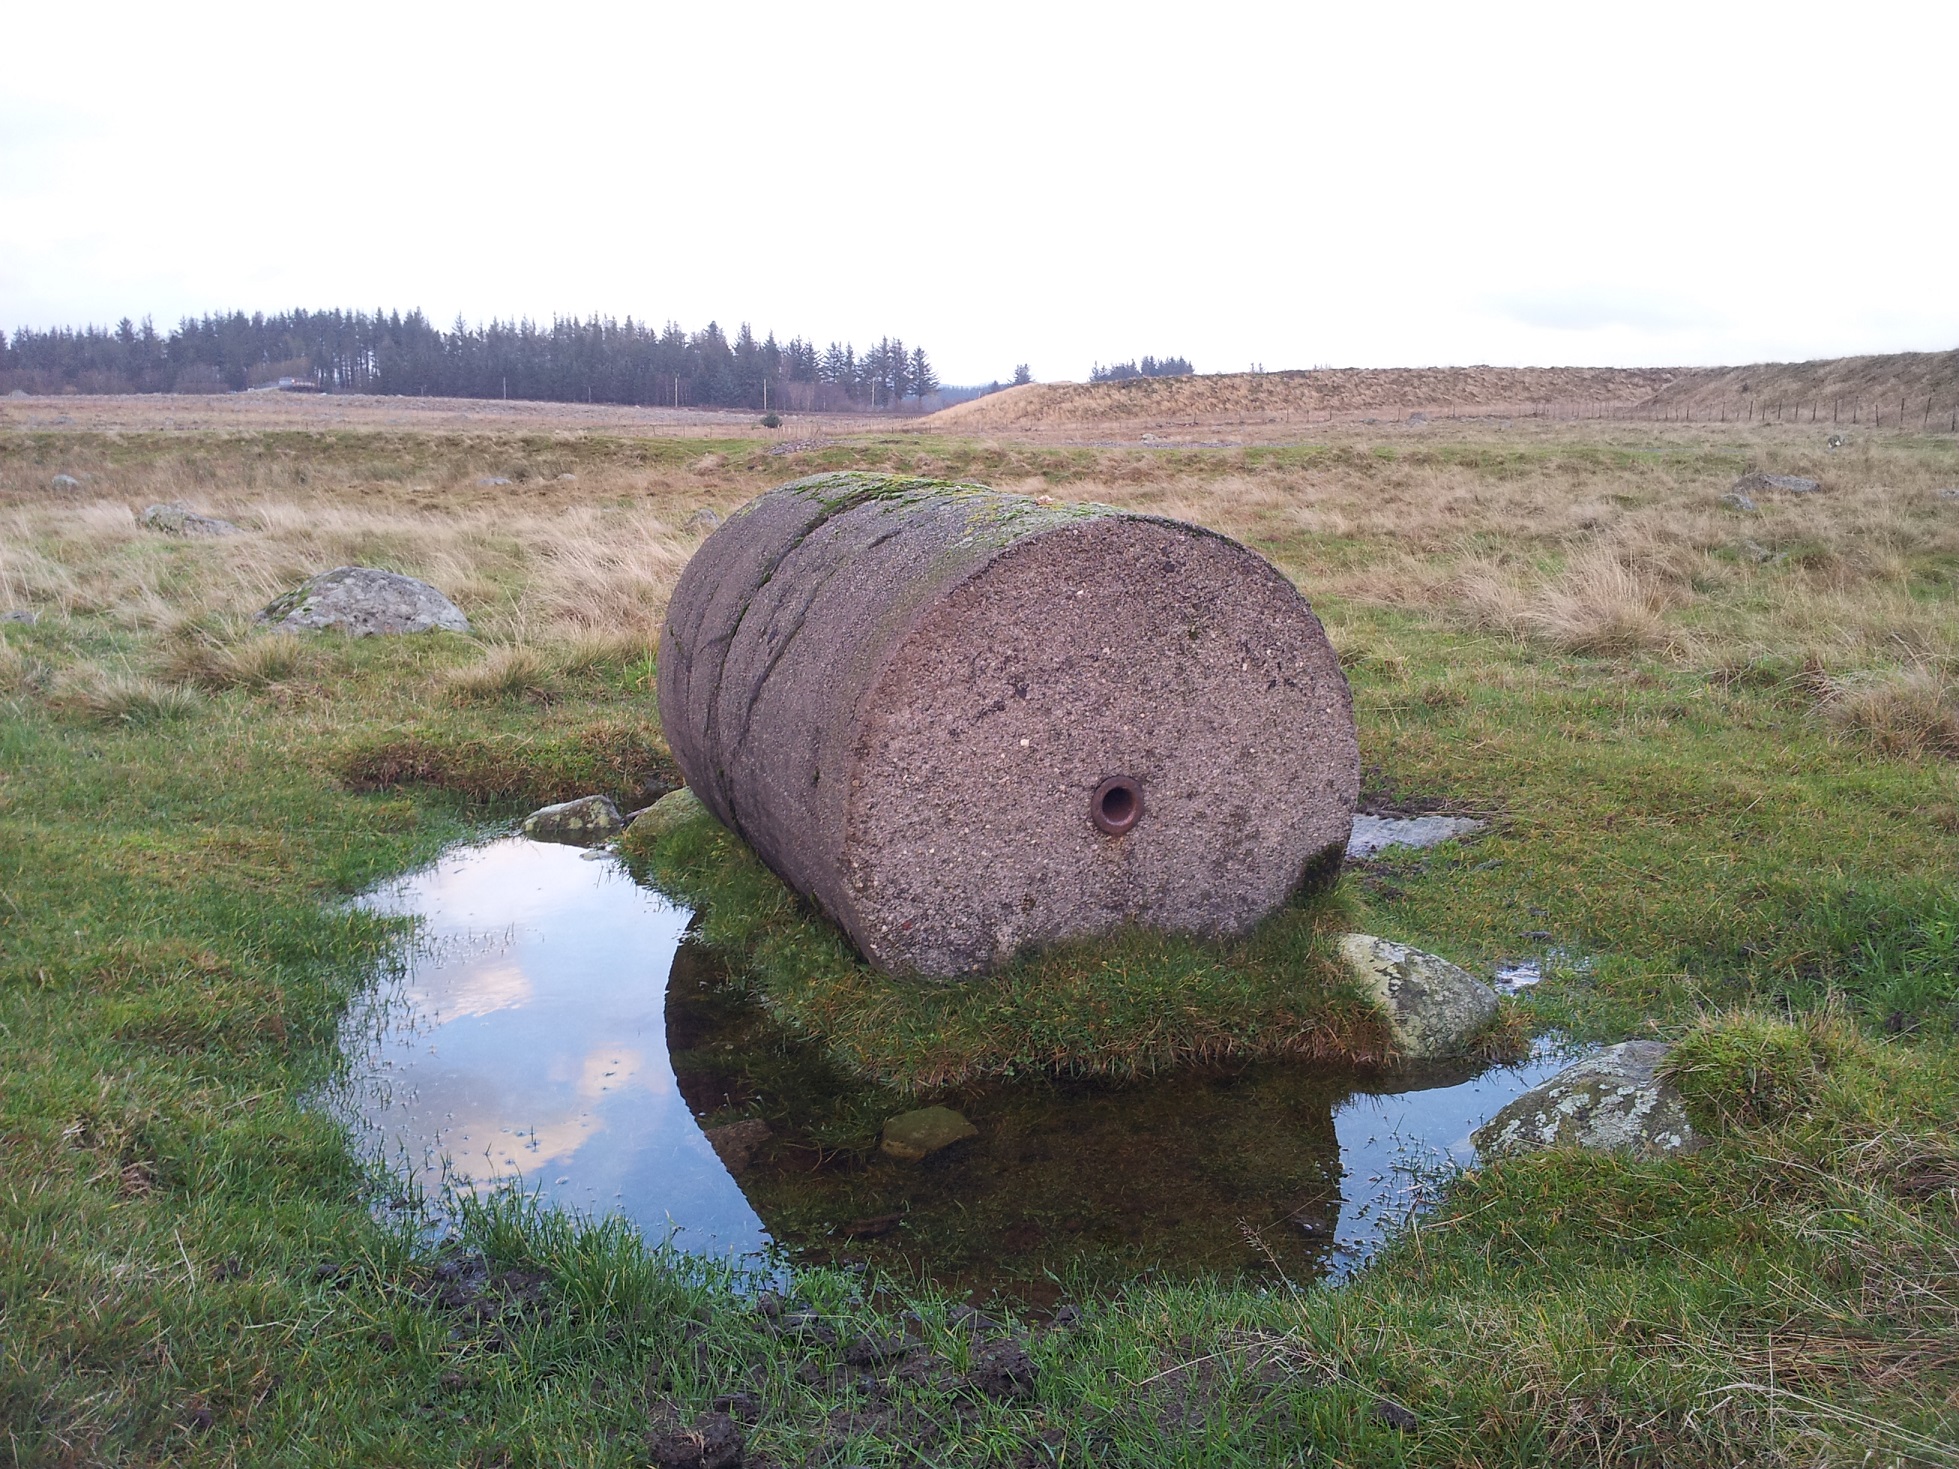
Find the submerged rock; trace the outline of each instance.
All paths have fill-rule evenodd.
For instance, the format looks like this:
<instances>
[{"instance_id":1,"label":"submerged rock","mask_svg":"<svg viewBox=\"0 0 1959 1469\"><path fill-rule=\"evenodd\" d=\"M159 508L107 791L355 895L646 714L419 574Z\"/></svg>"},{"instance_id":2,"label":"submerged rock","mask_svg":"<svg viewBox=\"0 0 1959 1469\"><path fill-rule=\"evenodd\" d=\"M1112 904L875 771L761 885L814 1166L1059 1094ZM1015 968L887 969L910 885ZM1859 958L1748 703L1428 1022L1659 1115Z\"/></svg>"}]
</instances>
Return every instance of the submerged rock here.
<instances>
[{"instance_id":1,"label":"submerged rock","mask_svg":"<svg viewBox=\"0 0 1959 1469\"><path fill-rule=\"evenodd\" d=\"M1775 475L1757 471L1740 476L1731 487L1731 492L1745 495L1749 492L1759 492L1777 490L1795 494L1817 493L1820 489L1819 481L1805 477L1789 475Z\"/></svg>"},{"instance_id":2,"label":"submerged rock","mask_svg":"<svg viewBox=\"0 0 1959 1469\"><path fill-rule=\"evenodd\" d=\"M217 538L241 534L240 528L225 520L196 513L179 503L161 503L148 506L139 519L145 527L167 534L191 538Z\"/></svg>"},{"instance_id":3,"label":"submerged rock","mask_svg":"<svg viewBox=\"0 0 1959 1469\"><path fill-rule=\"evenodd\" d=\"M615 804L606 796L591 795L539 809L526 817L522 825L523 834L533 840L587 846L615 837L626 827Z\"/></svg>"},{"instance_id":4,"label":"submerged rock","mask_svg":"<svg viewBox=\"0 0 1959 1469\"><path fill-rule=\"evenodd\" d=\"M1495 1019L1499 1001L1495 990L1442 958L1391 941L1364 934L1348 934L1341 939L1340 954L1351 973L1389 1013L1398 1049L1406 1059L1431 1059L1462 1054L1473 1036Z\"/></svg>"},{"instance_id":5,"label":"submerged rock","mask_svg":"<svg viewBox=\"0 0 1959 1469\"><path fill-rule=\"evenodd\" d=\"M887 1155L905 1162L916 1162L955 1143L977 1136L978 1131L969 1120L957 1111L941 1106L934 1106L902 1114L887 1121L884 1127L880 1148Z\"/></svg>"},{"instance_id":6,"label":"submerged rock","mask_svg":"<svg viewBox=\"0 0 1959 1469\"><path fill-rule=\"evenodd\" d=\"M315 577L271 603L253 621L288 631L337 630L354 637L429 632L437 629L468 633L470 625L461 611L437 589L415 578L374 568L340 567Z\"/></svg>"},{"instance_id":7,"label":"submerged rock","mask_svg":"<svg viewBox=\"0 0 1959 1469\"><path fill-rule=\"evenodd\" d=\"M1689 1123L1681 1096L1658 1073L1670 1047L1659 1041L1631 1041L1615 1045L1571 1067L1507 1105L1471 1138L1485 1156L1502 1157L1549 1147L1570 1146L1656 1156L1693 1152L1702 1142Z\"/></svg>"},{"instance_id":8,"label":"submerged rock","mask_svg":"<svg viewBox=\"0 0 1959 1469\"><path fill-rule=\"evenodd\" d=\"M775 1136L768 1123L760 1119L745 1119L740 1121L702 1130L703 1134L731 1174L738 1176L744 1172L752 1161L754 1153Z\"/></svg>"}]
</instances>

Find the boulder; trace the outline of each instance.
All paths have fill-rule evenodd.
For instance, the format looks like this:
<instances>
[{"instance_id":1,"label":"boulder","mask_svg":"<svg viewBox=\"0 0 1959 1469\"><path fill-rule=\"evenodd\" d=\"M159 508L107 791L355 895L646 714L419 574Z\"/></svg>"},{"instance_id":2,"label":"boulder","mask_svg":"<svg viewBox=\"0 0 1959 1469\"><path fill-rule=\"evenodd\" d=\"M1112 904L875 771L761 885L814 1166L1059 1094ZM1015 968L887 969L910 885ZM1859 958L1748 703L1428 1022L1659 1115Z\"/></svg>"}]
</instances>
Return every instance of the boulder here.
<instances>
[{"instance_id":1,"label":"boulder","mask_svg":"<svg viewBox=\"0 0 1959 1469\"><path fill-rule=\"evenodd\" d=\"M942 1106L934 1106L898 1115L884 1125L880 1148L887 1155L905 1162L917 1162L955 1143L977 1136L979 1132L963 1114Z\"/></svg>"},{"instance_id":2,"label":"boulder","mask_svg":"<svg viewBox=\"0 0 1959 1469\"><path fill-rule=\"evenodd\" d=\"M522 825L523 834L533 840L583 846L589 846L613 838L626 828L614 802L602 795L590 795L539 809L526 817Z\"/></svg>"},{"instance_id":3,"label":"boulder","mask_svg":"<svg viewBox=\"0 0 1959 1469\"><path fill-rule=\"evenodd\" d=\"M556 478L558 482L565 483L577 483L577 476L573 473L567 472L559 474Z\"/></svg>"},{"instance_id":4,"label":"boulder","mask_svg":"<svg viewBox=\"0 0 1959 1469\"><path fill-rule=\"evenodd\" d=\"M175 502L148 505L139 520L146 527L167 534L190 538L217 538L241 534L240 528L225 520L196 513Z\"/></svg>"},{"instance_id":5,"label":"boulder","mask_svg":"<svg viewBox=\"0 0 1959 1469\"><path fill-rule=\"evenodd\" d=\"M38 613L30 609L10 609L0 615L0 623L9 623L31 625L38 621Z\"/></svg>"},{"instance_id":6,"label":"boulder","mask_svg":"<svg viewBox=\"0 0 1959 1469\"><path fill-rule=\"evenodd\" d=\"M1462 1055L1473 1037L1495 1018L1500 998L1492 988L1442 958L1388 940L1364 934L1348 934L1340 941L1339 954L1350 972L1389 1015L1399 1053L1411 1061Z\"/></svg>"},{"instance_id":7,"label":"boulder","mask_svg":"<svg viewBox=\"0 0 1959 1469\"><path fill-rule=\"evenodd\" d=\"M701 507L694 512L689 521L690 527L712 530L722 524L722 517L711 507Z\"/></svg>"},{"instance_id":8,"label":"boulder","mask_svg":"<svg viewBox=\"0 0 1959 1469\"><path fill-rule=\"evenodd\" d=\"M57 491L66 492L76 490L81 487L81 481L74 476L64 473L58 473L52 477L51 488Z\"/></svg>"},{"instance_id":9,"label":"boulder","mask_svg":"<svg viewBox=\"0 0 1959 1469\"><path fill-rule=\"evenodd\" d=\"M1934 493L1937 499L1949 501L1959 501L1959 487L1940 488Z\"/></svg>"},{"instance_id":10,"label":"boulder","mask_svg":"<svg viewBox=\"0 0 1959 1469\"><path fill-rule=\"evenodd\" d=\"M1805 477L1788 475L1774 475L1758 471L1742 475L1731 485L1731 492L1743 494L1776 490L1797 494L1817 493L1820 489L1819 481Z\"/></svg>"},{"instance_id":11,"label":"boulder","mask_svg":"<svg viewBox=\"0 0 1959 1469\"><path fill-rule=\"evenodd\" d=\"M775 1136L768 1123L760 1119L745 1119L702 1131L704 1136L732 1175L739 1176L747 1169L757 1149Z\"/></svg>"},{"instance_id":12,"label":"boulder","mask_svg":"<svg viewBox=\"0 0 1959 1469\"><path fill-rule=\"evenodd\" d=\"M1694 1151L1702 1142L1689 1123L1681 1096L1659 1073L1670 1047L1659 1041L1631 1041L1615 1045L1558 1073L1555 1077L1512 1101L1472 1135L1473 1144L1487 1157L1500 1157L1564 1145L1644 1156L1666 1156Z\"/></svg>"},{"instance_id":13,"label":"boulder","mask_svg":"<svg viewBox=\"0 0 1959 1469\"><path fill-rule=\"evenodd\" d=\"M648 807L633 813L625 819L634 832L635 843L654 841L701 815L706 814L706 808L689 788L683 787L665 795Z\"/></svg>"},{"instance_id":14,"label":"boulder","mask_svg":"<svg viewBox=\"0 0 1959 1469\"><path fill-rule=\"evenodd\" d=\"M1757 511L1756 502L1748 495L1739 491L1730 491L1719 498L1722 507L1745 513Z\"/></svg>"},{"instance_id":15,"label":"boulder","mask_svg":"<svg viewBox=\"0 0 1959 1469\"><path fill-rule=\"evenodd\" d=\"M496 487L507 486L512 483L510 478L502 476L481 476L474 482L480 487Z\"/></svg>"},{"instance_id":16,"label":"boulder","mask_svg":"<svg viewBox=\"0 0 1959 1469\"><path fill-rule=\"evenodd\" d=\"M336 630L355 637L437 631L469 632L469 623L461 611L438 590L412 577L366 567L341 567L315 577L271 603L254 618L256 623L290 631Z\"/></svg>"},{"instance_id":17,"label":"boulder","mask_svg":"<svg viewBox=\"0 0 1959 1469\"><path fill-rule=\"evenodd\" d=\"M1322 626L1294 584L1253 551L1211 530L1111 507L1055 503L942 481L842 472L796 481L751 500L704 540L674 590L657 660L660 723L686 781L716 818L845 931L870 963L888 972L949 979L988 971L1033 948L1134 926L1221 938L1244 934L1307 883L1334 875L1350 834L1360 772L1350 691Z\"/></svg>"}]
</instances>

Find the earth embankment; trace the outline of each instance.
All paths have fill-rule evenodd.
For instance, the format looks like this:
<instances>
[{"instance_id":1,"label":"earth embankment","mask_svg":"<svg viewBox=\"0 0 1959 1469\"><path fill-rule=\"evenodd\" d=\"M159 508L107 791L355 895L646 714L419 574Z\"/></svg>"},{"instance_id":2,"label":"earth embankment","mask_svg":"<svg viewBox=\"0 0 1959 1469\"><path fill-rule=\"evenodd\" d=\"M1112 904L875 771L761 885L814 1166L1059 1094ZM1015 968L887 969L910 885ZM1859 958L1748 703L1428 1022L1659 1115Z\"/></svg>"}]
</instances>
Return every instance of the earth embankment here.
<instances>
[{"instance_id":1,"label":"earth embankment","mask_svg":"<svg viewBox=\"0 0 1959 1469\"><path fill-rule=\"evenodd\" d=\"M921 421L931 429L963 434L1159 436L1177 441L1210 434L1256 438L1310 424L1427 417L1544 416L1562 418L1675 417L1745 419L1800 411L1872 421L1914 428L1959 414L1959 351L1842 358L1790 364L1679 368L1456 368L1333 369L1132 379L1118 382L1028 384L953 406Z\"/></svg>"}]
</instances>

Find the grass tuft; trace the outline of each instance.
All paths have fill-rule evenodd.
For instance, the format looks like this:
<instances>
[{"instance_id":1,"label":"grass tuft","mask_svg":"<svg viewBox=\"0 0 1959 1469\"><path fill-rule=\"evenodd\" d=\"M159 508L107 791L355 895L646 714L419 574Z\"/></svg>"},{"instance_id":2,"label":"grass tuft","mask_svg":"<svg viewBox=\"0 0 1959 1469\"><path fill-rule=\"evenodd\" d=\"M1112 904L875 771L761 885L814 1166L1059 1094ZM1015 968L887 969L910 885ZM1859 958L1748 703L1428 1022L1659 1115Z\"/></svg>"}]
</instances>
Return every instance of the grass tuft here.
<instances>
[{"instance_id":1,"label":"grass tuft","mask_svg":"<svg viewBox=\"0 0 1959 1469\"><path fill-rule=\"evenodd\" d=\"M0 638L0 694L13 694L25 692L32 687L35 676L35 666L21 651L5 638Z\"/></svg>"},{"instance_id":2,"label":"grass tuft","mask_svg":"<svg viewBox=\"0 0 1959 1469\"><path fill-rule=\"evenodd\" d=\"M64 670L55 680L48 697L51 707L72 717L99 724L142 726L186 718L200 710L203 701L195 691L142 675L106 671L87 665Z\"/></svg>"},{"instance_id":3,"label":"grass tuft","mask_svg":"<svg viewBox=\"0 0 1959 1469\"><path fill-rule=\"evenodd\" d=\"M1833 725L1863 738L1884 755L1915 759L1929 754L1959 760L1959 683L1941 669L1926 663L1899 668L1862 671L1820 680L1818 710Z\"/></svg>"},{"instance_id":4,"label":"grass tuft","mask_svg":"<svg viewBox=\"0 0 1959 1469\"><path fill-rule=\"evenodd\" d=\"M1711 1133L1778 1123L1815 1103L1825 1074L1848 1051L1860 1048L1856 1034L1830 1015L1814 1015L1796 1024L1754 1013L1737 1011L1703 1018L1669 1051L1667 1074L1680 1091L1695 1125Z\"/></svg>"},{"instance_id":5,"label":"grass tuft","mask_svg":"<svg viewBox=\"0 0 1959 1469\"><path fill-rule=\"evenodd\" d=\"M641 805L674 788L679 780L669 750L652 726L629 720L599 720L558 735L480 735L443 728L425 727L360 739L339 755L335 763L346 785L361 792L424 785L450 791L478 804L508 806L514 803L541 805L601 793L628 807Z\"/></svg>"},{"instance_id":6,"label":"grass tuft","mask_svg":"<svg viewBox=\"0 0 1959 1469\"><path fill-rule=\"evenodd\" d=\"M478 662L447 671L438 682L442 693L449 703L464 705L493 702L519 697L549 698L556 669L550 659L533 647L517 644L495 648Z\"/></svg>"}]
</instances>

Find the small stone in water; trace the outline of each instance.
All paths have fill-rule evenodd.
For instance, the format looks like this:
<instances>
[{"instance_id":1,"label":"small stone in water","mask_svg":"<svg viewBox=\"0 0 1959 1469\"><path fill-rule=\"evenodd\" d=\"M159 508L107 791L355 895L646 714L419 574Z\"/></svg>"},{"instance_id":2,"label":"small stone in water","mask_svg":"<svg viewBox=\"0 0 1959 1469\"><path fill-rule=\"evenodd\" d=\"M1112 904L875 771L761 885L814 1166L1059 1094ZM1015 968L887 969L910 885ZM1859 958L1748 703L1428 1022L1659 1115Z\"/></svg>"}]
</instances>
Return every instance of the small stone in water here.
<instances>
[{"instance_id":1,"label":"small stone in water","mask_svg":"<svg viewBox=\"0 0 1959 1469\"><path fill-rule=\"evenodd\" d=\"M605 796L593 795L539 809L525 819L522 830L530 839L579 845L592 845L618 835L623 829L623 822L615 804Z\"/></svg>"},{"instance_id":2,"label":"small stone in water","mask_svg":"<svg viewBox=\"0 0 1959 1469\"><path fill-rule=\"evenodd\" d=\"M977 1130L970 1121L957 1111L941 1106L934 1106L902 1114L887 1121L883 1130L880 1148L887 1155L905 1162L916 1162L955 1143L977 1136Z\"/></svg>"},{"instance_id":3,"label":"small stone in water","mask_svg":"<svg viewBox=\"0 0 1959 1469\"><path fill-rule=\"evenodd\" d=\"M757 1149L772 1139L774 1135L767 1121L751 1118L704 1130L704 1135L730 1173L739 1176L750 1164Z\"/></svg>"}]
</instances>

